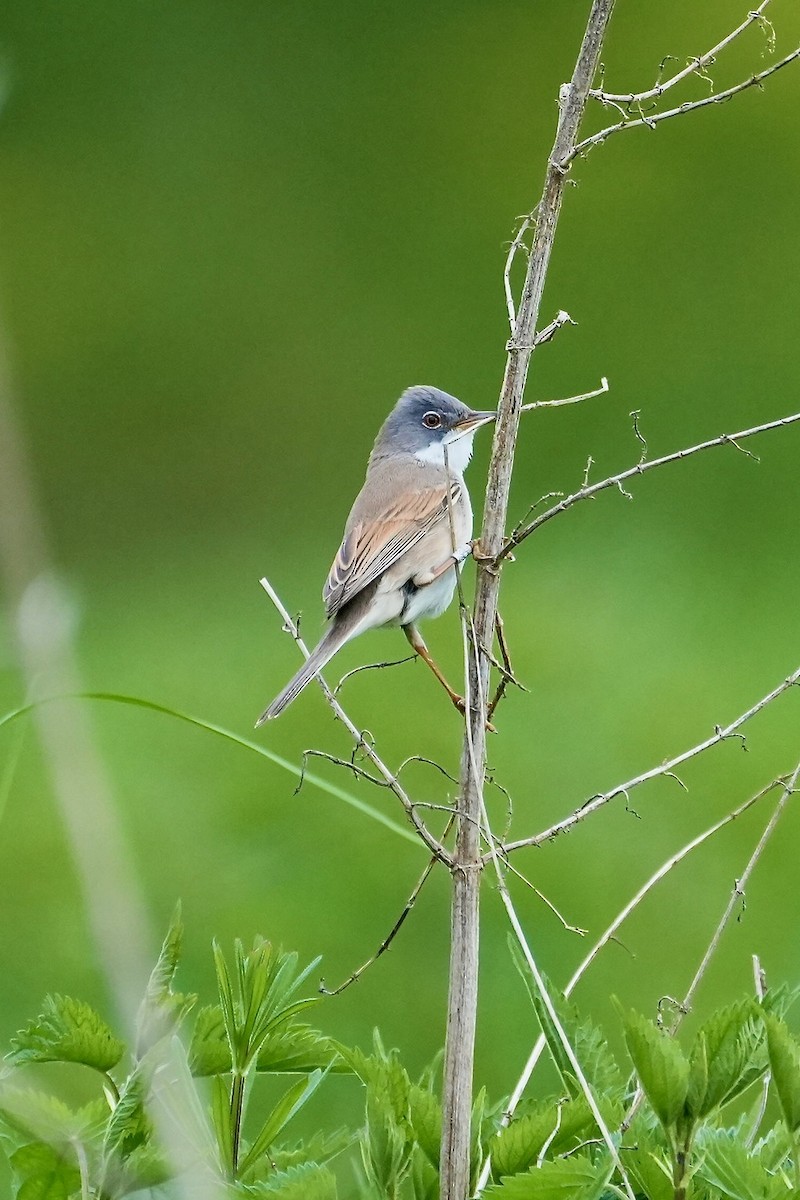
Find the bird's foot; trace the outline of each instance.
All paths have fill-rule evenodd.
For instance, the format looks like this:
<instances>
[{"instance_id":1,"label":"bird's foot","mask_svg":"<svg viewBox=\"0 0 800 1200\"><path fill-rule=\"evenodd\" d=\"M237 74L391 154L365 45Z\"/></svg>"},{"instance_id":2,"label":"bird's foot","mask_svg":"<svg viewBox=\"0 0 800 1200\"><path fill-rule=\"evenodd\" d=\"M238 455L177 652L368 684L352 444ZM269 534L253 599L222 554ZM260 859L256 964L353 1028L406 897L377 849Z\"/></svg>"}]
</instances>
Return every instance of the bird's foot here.
<instances>
[{"instance_id":1,"label":"bird's foot","mask_svg":"<svg viewBox=\"0 0 800 1200\"><path fill-rule=\"evenodd\" d=\"M456 693L452 693L451 699L454 706L466 720L467 718L467 706L464 698ZM496 733L497 729L487 717L485 724L486 732Z\"/></svg>"}]
</instances>

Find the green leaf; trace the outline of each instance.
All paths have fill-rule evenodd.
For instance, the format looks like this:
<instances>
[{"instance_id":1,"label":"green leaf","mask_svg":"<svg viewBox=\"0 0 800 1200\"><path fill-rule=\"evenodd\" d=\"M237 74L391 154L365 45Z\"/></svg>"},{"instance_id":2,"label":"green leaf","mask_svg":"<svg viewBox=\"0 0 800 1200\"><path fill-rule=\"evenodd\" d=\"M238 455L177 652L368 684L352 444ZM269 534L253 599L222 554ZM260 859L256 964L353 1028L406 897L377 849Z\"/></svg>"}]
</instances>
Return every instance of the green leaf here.
<instances>
[{"instance_id":1,"label":"green leaf","mask_svg":"<svg viewBox=\"0 0 800 1200\"><path fill-rule=\"evenodd\" d=\"M0 716L0 727L26 715L42 705L64 699L80 699L114 703L143 709L169 716L211 733L257 754L310 785L340 800L389 829L399 837L414 844L418 849L424 848L417 835L345 790L310 771L303 772L301 768L258 743L240 736L220 726L158 703L144 699L115 693L88 692L71 694L67 696L54 696L27 704Z\"/></svg>"},{"instance_id":2,"label":"green leaf","mask_svg":"<svg viewBox=\"0 0 800 1200\"><path fill-rule=\"evenodd\" d=\"M18 1064L26 1062L66 1062L79 1063L105 1073L118 1064L125 1050L124 1044L114 1035L108 1026L87 1003L56 994L45 998L43 1011L12 1039L9 1057Z\"/></svg>"},{"instance_id":3,"label":"green leaf","mask_svg":"<svg viewBox=\"0 0 800 1200\"><path fill-rule=\"evenodd\" d=\"M637 1194L652 1200L673 1200L675 1191L668 1151L654 1128L648 1127L644 1118L639 1116L627 1135L620 1149L621 1159Z\"/></svg>"},{"instance_id":4,"label":"green leaf","mask_svg":"<svg viewBox=\"0 0 800 1200\"><path fill-rule=\"evenodd\" d=\"M411 1170L410 1175L413 1200L439 1200L439 1172L431 1163L426 1155L417 1145L412 1153Z\"/></svg>"},{"instance_id":5,"label":"green leaf","mask_svg":"<svg viewBox=\"0 0 800 1200\"><path fill-rule=\"evenodd\" d=\"M189 1063L192 1074L197 1077L203 1077L228 1073L231 1068L231 1056L222 1009L219 1005L210 1005L202 1008L197 1012L189 1049Z\"/></svg>"},{"instance_id":6,"label":"green leaf","mask_svg":"<svg viewBox=\"0 0 800 1200\"><path fill-rule=\"evenodd\" d=\"M595 1120L583 1095L559 1104L553 1101L540 1101L532 1111L514 1120L489 1143L493 1178L520 1173L535 1165L543 1147L549 1138L548 1154L553 1157L564 1153L589 1136L595 1128Z\"/></svg>"},{"instance_id":7,"label":"green leaf","mask_svg":"<svg viewBox=\"0 0 800 1200\"><path fill-rule=\"evenodd\" d=\"M196 995L185 995L173 991L174 979L179 965L183 934L180 903L174 912L156 964L151 974L136 1020L137 1038L136 1037L137 1057L141 1057L159 1039L174 1032L197 1002Z\"/></svg>"},{"instance_id":8,"label":"green leaf","mask_svg":"<svg viewBox=\"0 0 800 1200\"><path fill-rule=\"evenodd\" d=\"M780 1177L772 1173L762 1164L757 1153L750 1153L735 1131L706 1128L698 1139L698 1162L697 1177L717 1189L729 1200L776 1200L787 1195L786 1187Z\"/></svg>"},{"instance_id":9,"label":"green leaf","mask_svg":"<svg viewBox=\"0 0 800 1200\"><path fill-rule=\"evenodd\" d=\"M769 1057L773 1081L784 1119L791 1133L795 1134L800 1127L800 1048L783 1021L770 1014L765 1014Z\"/></svg>"},{"instance_id":10,"label":"green leaf","mask_svg":"<svg viewBox=\"0 0 800 1200\"><path fill-rule=\"evenodd\" d=\"M231 1099L228 1087L224 1079L218 1075L211 1078L211 1120L217 1143L220 1162L226 1164L231 1164L233 1157L233 1148L231 1122Z\"/></svg>"},{"instance_id":11,"label":"green leaf","mask_svg":"<svg viewBox=\"0 0 800 1200\"><path fill-rule=\"evenodd\" d=\"M549 1011L540 994L528 965L515 939L509 934L508 943L515 964L524 982L542 1030L548 1049L565 1088L573 1096L577 1096L581 1090L577 1082L573 1066L564 1048L563 1042ZM549 983L545 980L551 998Z\"/></svg>"},{"instance_id":12,"label":"green leaf","mask_svg":"<svg viewBox=\"0 0 800 1200\"><path fill-rule=\"evenodd\" d=\"M623 1089L622 1076L609 1048L607 1038L589 1019L581 1016L576 1006L566 998L545 978L549 998L584 1074L597 1096L622 1098ZM566 1053L561 1039L524 958L515 940L509 937L509 944L515 964L523 979L550 1052L567 1092L574 1097L583 1093L576 1079L574 1069Z\"/></svg>"},{"instance_id":13,"label":"green leaf","mask_svg":"<svg viewBox=\"0 0 800 1200\"><path fill-rule=\"evenodd\" d=\"M303 1080L299 1081L285 1093L272 1110L241 1164L240 1173L242 1178L246 1178L260 1160L269 1150L291 1120L305 1105L317 1089L324 1076L323 1071L317 1070Z\"/></svg>"},{"instance_id":14,"label":"green leaf","mask_svg":"<svg viewBox=\"0 0 800 1200\"><path fill-rule=\"evenodd\" d=\"M124 1158L149 1140L152 1130L152 1125L145 1111L143 1081L138 1072L127 1080L119 1099L107 1121L104 1137L104 1147L106 1154L113 1154Z\"/></svg>"},{"instance_id":15,"label":"green leaf","mask_svg":"<svg viewBox=\"0 0 800 1200\"><path fill-rule=\"evenodd\" d=\"M77 1142L88 1143L100 1139L108 1108L103 1100L94 1101L78 1110L73 1110L52 1094L34 1089L12 1087L4 1083L0 1089L0 1119L8 1128L30 1140L46 1142L57 1147L63 1147Z\"/></svg>"},{"instance_id":16,"label":"green leaf","mask_svg":"<svg viewBox=\"0 0 800 1200\"><path fill-rule=\"evenodd\" d=\"M257 1058L256 1069L259 1073L281 1074L290 1073L308 1073L320 1069L338 1074L350 1073L350 1068L339 1056L335 1043L331 1039L309 1026L297 1023L291 1023L286 1026L273 1029L266 1037Z\"/></svg>"},{"instance_id":17,"label":"green leaf","mask_svg":"<svg viewBox=\"0 0 800 1200\"><path fill-rule=\"evenodd\" d=\"M362 1156L368 1179L374 1183L379 1193L394 1196L409 1168L411 1148L404 1129L396 1118L391 1096L369 1087L367 1094L367 1123L365 1135L362 1141Z\"/></svg>"},{"instance_id":18,"label":"green leaf","mask_svg":"<svg viewBox=\"0 0 800 1200\"><path fill-rule=\"evenodd\" d=\"M631 1059L643 1089L654 1111L665 1128L672 1127L683 1112L689 1086L689 1065L678 1043L640 1014L632 1010L623 1017L626 1042Z\"/></svg>"},{"instance_id":19,"label":"green leaf","mask_svg":"<svg viewBox=\"0 0 800 1200\"><path fill-rule=\"evenodd\" d=\"M257 1179L263 1170L265 1176L275 1169L284 1170L291 1166L308 1163L323 1164L337 1156L345 1149L353 1145L357 1139L357 1135L343 1127L331 1133L319 1131L308 1138L288 1146L273 1147L267 1163L257 1164L253 1171L253 1177Z\"/></svg>"},{"instance_id":20,"label":"green leaf","mask_svg":"<svg viewBox=\"0 0 800 1200\"><path fill-rule=\"evenodd\" d=\"M439 1099L427 1089L412 1084L409 1090L409 1121L415 1139L420 1149L427 1158L432 1167L438 1170L439 1165L442 1127L442 1111Z\"/></svg>"},{"instance_id":21,"label":"green leaf","mask_svg":"<svg viewBox=\"0 0 800 1200\"><path fill-rule=\"evenodd\" d=\"M315 1163L308 1163L275 1173L268 1179L254 1184L238 1186L231 1190L230 1195L245 1198L268 1197L272 1200L336 1200L337 1194L335 1177L330 1170Z\"/></svg>"},{"instance_id":22,"label":"green leaf","mask_svg":"<svg viewBox=\"0 0 800 1200\"><path fill-rule=\"evenodd\" d=\"M522 1174L507 1177L500 1183L488 1187L483 1194L489 1200L495 1197L499 1200L597 1200L602 1195L613 1168L605 1158L594 1164L586 1155L575 1155L565 1159L544 1162L541 1167Z\"/></svg>"},{"instance_id":23,"label":"green leaf","mask_svg":"<svg viewBox=\"0 0 800 1200\"><path fill-rule=\"evenodd\" d=\"M46 1143L34 1142L21 1147L10 1156L11 1167L20 1185L15 1200L67 1200L81 1189L81 1177L72 1152L68 1157Z\"/></svg>"},{"instance_id":24,"label":"green leaf","mask_svg":"<svg viewBox=\"0 0 800 1200\"><path fill-rule=\"evenodd\" d=\"M690 1076L687 1097L687 1112L694 1118L705 1117L738 1095L765 1071L767 1066L762 1023L756 1020L758 1009L753 1001L746 1000L719 1010L698 1030L690 1057Z\"/></svg>"}]
</instances>

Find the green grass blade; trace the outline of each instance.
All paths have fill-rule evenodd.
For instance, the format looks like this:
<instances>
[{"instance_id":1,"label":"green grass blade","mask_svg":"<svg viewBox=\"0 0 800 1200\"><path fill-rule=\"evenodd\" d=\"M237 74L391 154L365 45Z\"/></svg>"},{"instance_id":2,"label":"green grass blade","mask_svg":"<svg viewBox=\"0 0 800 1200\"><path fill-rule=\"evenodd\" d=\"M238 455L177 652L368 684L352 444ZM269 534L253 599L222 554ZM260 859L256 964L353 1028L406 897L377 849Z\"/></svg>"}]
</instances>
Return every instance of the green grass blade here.
<instances>
[{"instance_id":1,"label":"green grass blade","mask_svg":"<svg viewBox=\"0 0 800 1200\"><path fill-rule=\"evenodd\" d=\"M303 773L297 765L257 743L216 724L146 699L114 693L94 692L86 692L50 697L24 705L0 716L0 727L30 713L41 705L64 700L89 700L115 703L140 708L170 716L211 733L260 755L299 779ZM340 800L389 829L397 835L423 849L423 844L415 834L338 786L307 770L303 776L304 782Z\"/></svg>"}]
</instances>

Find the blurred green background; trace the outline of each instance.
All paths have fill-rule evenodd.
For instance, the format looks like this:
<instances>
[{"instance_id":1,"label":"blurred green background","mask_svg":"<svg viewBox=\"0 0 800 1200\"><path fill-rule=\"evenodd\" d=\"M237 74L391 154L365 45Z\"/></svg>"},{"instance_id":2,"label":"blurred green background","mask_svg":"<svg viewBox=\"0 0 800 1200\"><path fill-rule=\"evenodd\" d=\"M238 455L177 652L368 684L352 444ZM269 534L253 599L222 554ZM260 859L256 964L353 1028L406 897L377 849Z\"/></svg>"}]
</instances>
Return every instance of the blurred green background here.
<instances>
[{"instance_id":1,"label":"blurred green background","mask_svg":"<svg viewBox=\"0 0 800 1200\"><path fill-rule=\"evenodd\" d=\"M266 572L311 638L321 626L320 590L378 425L405 385L431 381L481 408L496 403L508 334L501 271L516 217L536 203L553 134L558 86L571 71L588 9L587 0L381 4L270 0L6 1L0 30L6 98L0 121L0 284L19 407L55 557L79 606L78 646L86 687L149 697L250 736L254 718L296 667L297 654L256 580ZM544 492L575 489L591 453L595 480L637 461L629 413L638 408L652 456L798 410L800 66L793 65L729 104L615 138L577 165L563 210L542 317L565 307L578 323L536 354L528 400L583 392L608 375L611 395L582 406L532 414L523 423L512 497L514 520ZM798 667L800 425L749 443L761 465L725 448L638 481L633 504L611 492L545 526L504 573L502 608L516 668L531 694L511 694L490 747L493 772L514 799L513 833L533 833L602 791L711 734ZM209 992L211 939L264 934L309 957L322 952L328 982L345 977L385 936L426 860L423 852L340 804L246 751L155 714L94 703L90 713L158 939L178 896L187 922L184 986ZM664 780L613 806L566 837L516 862L571 920L597 934L663 858L800 757L800 696L795 689L752 723L746 754L733 742L683 770L689 793ZM25 737L0 826L0 1039L4 1043L50 989L111 1005L43 759L32 729ZM611 1019L609 991L651 1011L661 994L682 994L768 813L759 807L669 878L595 968L578 996L601 1019ZM447 879L432 880L392 951L353 988L316 1012L323 1029L365 1046L376 1023L416 1071L442 1044L449 922ZM753 952L774 982L799 976L798 813L789 810L698 1000L702 1008L749 987ZM460 723L421 665L408 665L350 681L344 700L391 764L418 753L457 769ZM662 57L704 51L746 15L738 2L619 4L604 59L611 91L650 86ZM535 1032L527 1001L508 956L502 909L486 879L477 1078L497 1097L512 1086ZM306 747L350 752L318 692L311 688L280 722L253 736L296 763ZM586 950L526 889L515 892L540 963L561 984ZM720 89L766 65L764 34L751 28L712 72ZM8 612L0 629L0 712L24 699ZM347 649L330 674L406 651L398 633L376 633ZM432 648L457 678L461 638L455 609L426 631ZM778 55L798 44L800 14L791 0L774 0ZM406 780L419 796L443 804L452 792L433 771L416 766ZM316 769L398 819L395 801L318 762ZM478 509L490 446L484 436L469 474ZM330 1110L356 1112L353 1087L339 1080L328 1091ZM0 731L0 769L17 746L12 726ZM699 81L676 99L704 94Z\"/></svg>"}]
</instances>

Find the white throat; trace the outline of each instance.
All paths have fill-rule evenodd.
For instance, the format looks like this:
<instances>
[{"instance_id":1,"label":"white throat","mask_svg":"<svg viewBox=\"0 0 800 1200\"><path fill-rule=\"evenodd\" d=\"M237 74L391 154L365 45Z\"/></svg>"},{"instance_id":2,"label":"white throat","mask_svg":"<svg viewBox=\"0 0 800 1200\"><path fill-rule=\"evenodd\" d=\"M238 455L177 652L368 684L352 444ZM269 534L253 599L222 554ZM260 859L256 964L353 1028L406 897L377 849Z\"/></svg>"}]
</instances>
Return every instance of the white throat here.
<instances>
[{"instance_id":1,"label":"white throat","mask_svg":"<svg viewBox=\"0 0 800 1200\"><path fill-rule=\"evenodd\" d=\"M415 456L419 461L443 467L447 466L454 473L463 475L472 455L475 429L465 432L458 432L454 435L450 434L443 439L433 441L426 447L415 452ZM448 456L445 462L445 449Z\"/></svg>"}]
</instances>

